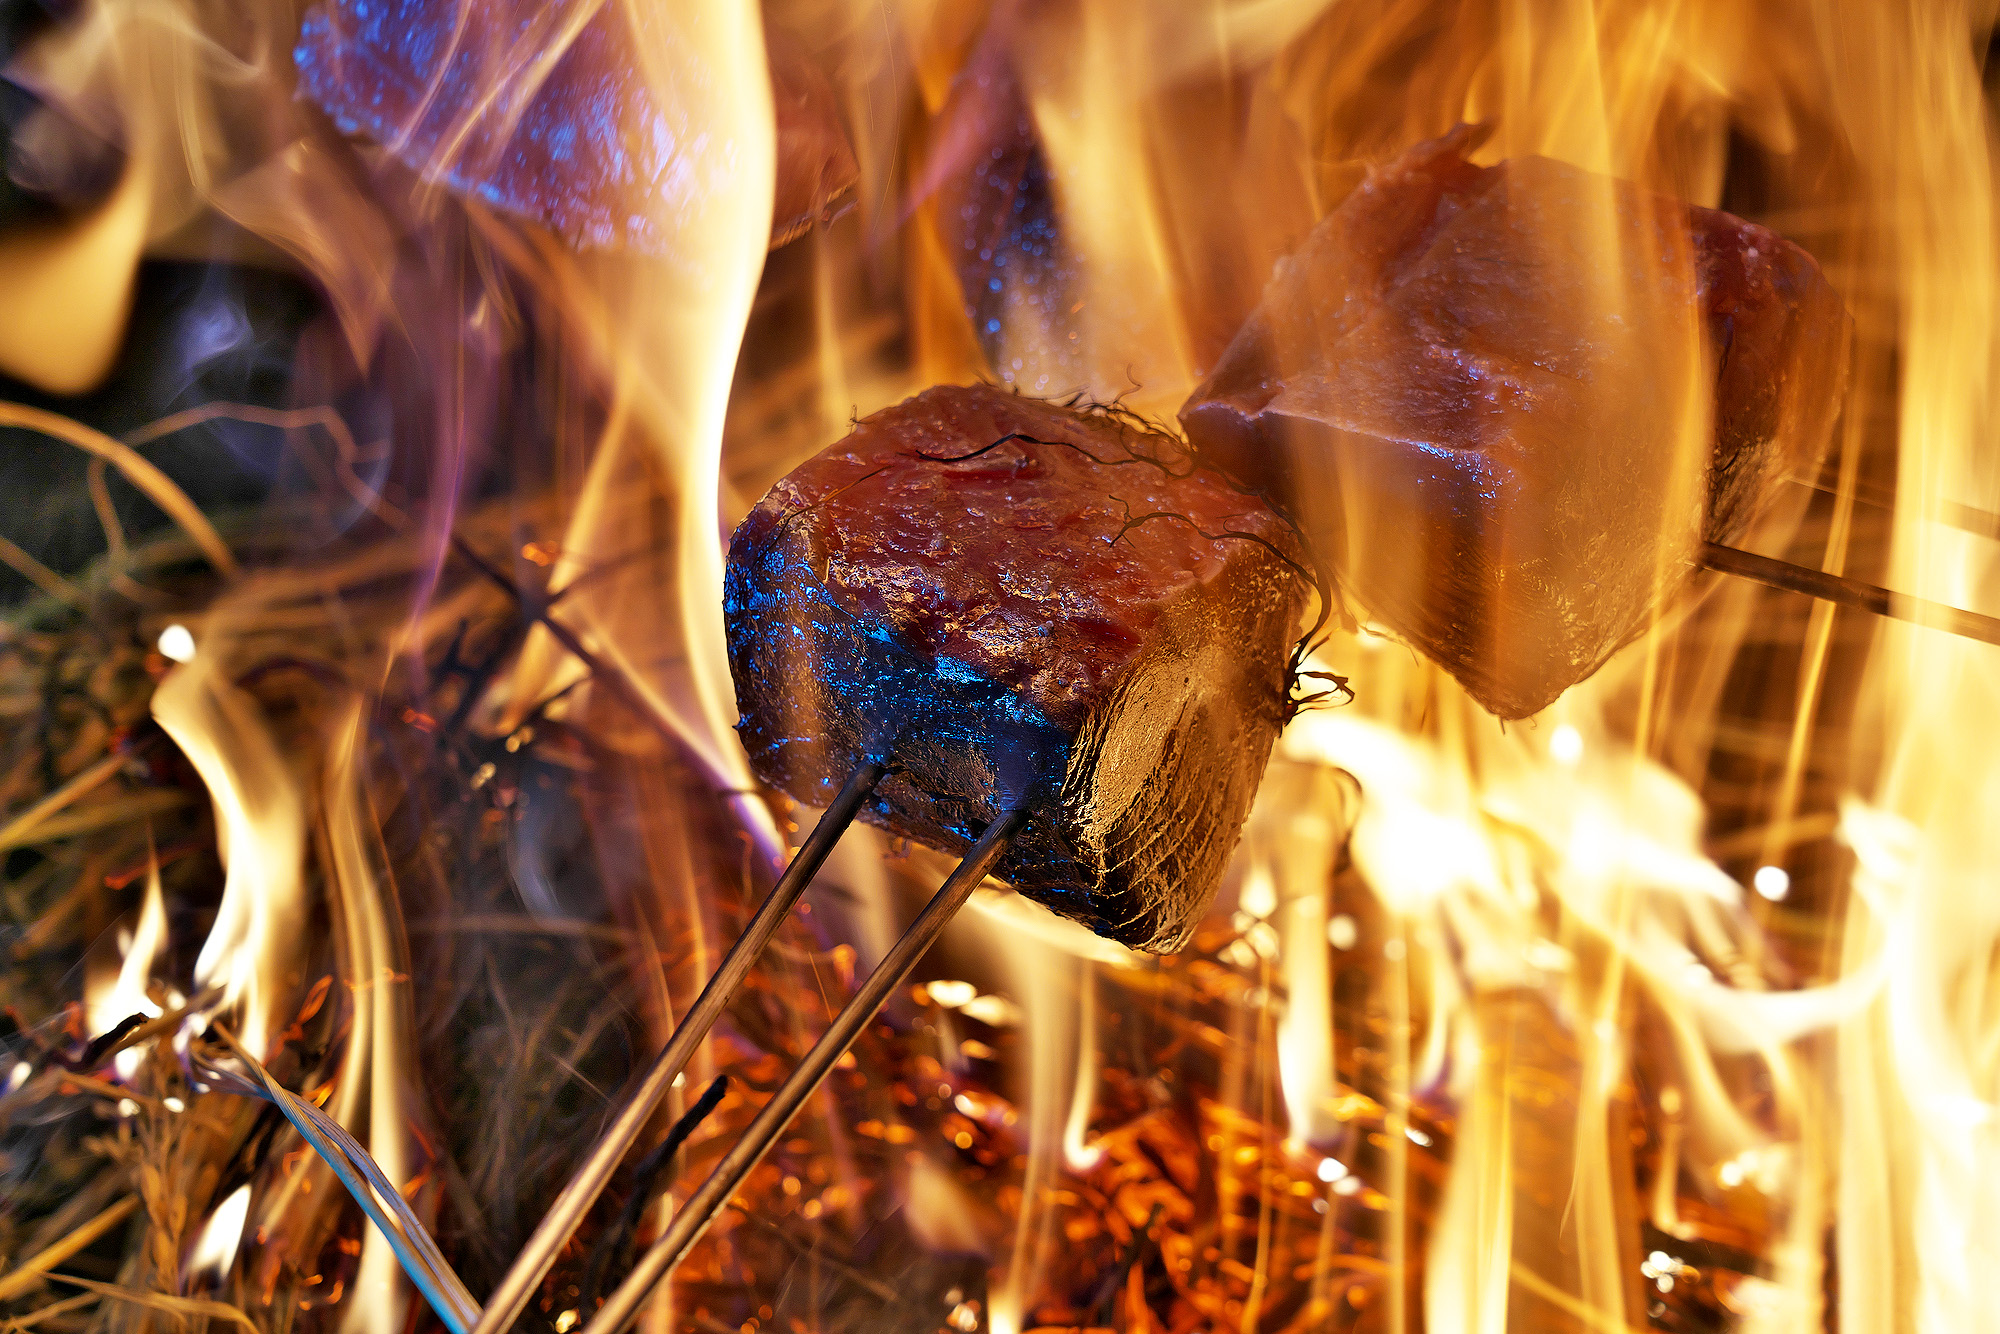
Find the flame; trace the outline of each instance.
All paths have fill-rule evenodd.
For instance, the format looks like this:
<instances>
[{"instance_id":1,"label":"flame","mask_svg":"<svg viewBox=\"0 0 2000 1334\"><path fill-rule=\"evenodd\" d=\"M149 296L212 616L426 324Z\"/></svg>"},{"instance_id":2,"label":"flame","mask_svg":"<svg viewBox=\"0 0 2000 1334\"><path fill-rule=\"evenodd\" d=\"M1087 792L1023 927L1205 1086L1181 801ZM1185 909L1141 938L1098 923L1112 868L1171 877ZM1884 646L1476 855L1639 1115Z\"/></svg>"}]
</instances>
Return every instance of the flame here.
<instances>
[{"instance_id":1,"label":"flame","mask_svg":"<svg viewBox=\"0 0 2000 1334\"><path fill-rule=\"evenodd\" d=\"M134 1014L157 1018L163 1011L149 995L149 982L154 967L167 942L167 924L157 861L150 852L144 896L137 923L128 933L120 931L121 964L113 984L87 999L86 1018L92 1033L106 1033ZM135 1046L117 1054L113 1060L120 1077L129 1080L136 1074L142 1052Z\"/></svg>"},{"instance_id":2,"label":"flame","mask_svg":"<svg viewBox=\"0 0 2000 1334\"><path fill-rule=\"evenodd\" d=\"M246 1183L235 1190L216 1207L203 1226L190 1258L189 1267L192 1272L226 1273L233 1262L246 1224L251 1197L251 1187Z\"/></svg>"},{"instance_id":3,"label":"flame","mask_svg":"<svg viewBox=\"0 0 2000 1334\"><path fill-rule=\"evenodd\" d=\"M1981 998L1991 990L2000 931L1989 889L1997 833L1984 813L1995 792L1990 735L1996 677L1990 651L1924 630L1885 627L1872 662L1866 706L1887 751L1868 799L1883 819L1843 819L1860 863L1848 912L1847 965L1879 944L1889 961L1886 994L1841 1033L1840 1320L1849 1329L1906 1320L1921 1328L1973 1328L1990 1319L1975 1277L1992 1259L1991 1202L2000 1172L1990 1125L2000 1086ZM1974 495L1990 506L1996 282L1989 108L1976 68L1954 44L1951 6L1921 6L1893 15L1840 6L1834 58L1853 91L1837 108L1869 186L1885 204L1876 271L1901 297L1879 314L1907 367L1895 411L1900 439L1891 582L1924 596L1972 601L1993 583L1996 549L1934 522L1955 499ZM1923 88L1921 102L1898 90Z\"/></svg>"},{"instance_id":4,"label":"flame","mask_svg":"<svg viewBox=\"0 0 2000 1334\"><path fill-rule=\"evenodd\" d=\"M1673 1147L1644 1212L1668 1236L1692 1236L1675 1195L1756 1189L1771 1221L1765 1275L1739 1291L1746 1328L1796 1328L1822 1317L1824 1236L1838 1237L1842 1327L1977 1327L1957 1237L1987 1236L1995 1068L1977 1038L1995 938L1984 895L1990 651L1926 629L1882 628L1858 710L1881 754L1844 770L1843 836L1861 862L1847 895L1841 958L1802 982L1773 965L1769 904L1791 911L1805 878L1783 842L1822 747L1812 731L1829 674L1834 612L1811 614L1784 771L1759 786L1743 883L1719 866L1700 796L1725 752L1723 694L1754 625L1750 591L1724 587L1693 613L1668 609L1631 648L1535 722L1504 732L1436 671L1366 625L1333 637L1322 665L1351 677L1361 701L1345 714L1301 717L1286 736L1236 869L1239 930L1273 945L1284 994L1274 1039L1288 1134L1307 1145L1338 1133L1330 952L1357 947L1354 919L1331 913L1328 886L1343 849L1391 926L1378 948L1400 1107L1438 1096L1459 1113L1443 1210L1422 1238L1424 1274L1422 1325L1434 1331L1513 1328L1550 1308L1595 1329L1643 1327L1647 1291L1680 1271L1638 1245L1635 1162L1618 1129L1635 1068L1672 1082L1652 1108ZM1453 7L1247 3L1124 6L1086 2L1067 8L932 6L892 30L854 19L858 103L880 97L907 58L921 127L860 145L865 174L915 147L900 219L865 216L864 236L908 224L889 260L836 236L817 249L815 373L824 391L869 411L922 384L981 372L1035 393L1085 392L1169 412L1235 329L1276 260L1376 162L1461 120L1493 125L1481 161L1538 153L1696 203L1717 204L1737 153L1754 155L1783 202L1769 222L1813 248L1853 308L1878 373L1849 405L1840 484L1852 488L1869 414L1899 422L1895 556L1882 581L1964 607L1991 587L1992 544L1939 521L1953 496L1993 498L1977 462L1990 407L1993 251L1986 109L1965 35L1980 23L1951 4L1880 11L1844 0L1720 7L1516 0ZM1710 428L1701 337L1685 310L1621 281L1623 236L1603 191L1539 242L1580 256L1563 297L1631 331L1618 363L1645 367L1590 405L1596 421L1652 414L1669 446L1646 485L1663 535L1651 556L1663 580L1689 555ZM1078 1060L1037 1044L1031 1061L1028 1199L1079 1145ZM855 343L867 309L844 297L848 266L899 265L912 341L907 367ZM1001 265L963 230L954 210L1003 205L1037 223ZM1018 1329L1032 1307L1033 1206L991 1313L994 1329ZM1521 1098L1520 1081L1550 1069L1574 1101L1551 1113ZM1729 1072L1748 1061L1770 1085L1772 1107L1748 1116ZM1853 493L1843 489L1825 559L1836 572L1852 549ZM985 161L1019 188L1000 203L961 183ZM1048 959L1021 965L1029 1013L1051 1002ZM1391 1175L1389 1238L1403 1246L1410 1181ZM1790 503L1750 542L1781 550L1802 507ZM1394 1285L1387 1329L1415 1329L1417 1312ZM1642 1051L1628 1026L1638 1011L1664 1045ZM825 442L801 433L770 471Z\"/></svg>"},{"instance_id":5,"label":"flame","mask_svg":"<svg viewBox=\"0 0 2000 1334\"><path fill-rule=\"evenodd\" d=\"M1268 876L1280 926L1276 943L1288 997L1300 998L1286 1005L1277 1025L1278 1064L1290 1138L1299 1144L1324 1144L1332 1139L1339 1125L1331 1111L1336 1093L1334 1073L1335 1043L1330 1007L1304 1001L1333 994L1329 952L1333 945L1327 895L1339 842L1346 834L1336 796L1329 800L1324 792L1308 792L1321 801L1286 809L1268 845L1260 841L1247 852L1252 876ZM1294 791L1275 783L1269 801L1282 801ZM1286 886L1290 896L1278 903L1275 892L1278 885ZM1248 892L1238 894L1247 907Z\"/></svg>"},{"instance_id":6,"label":"flame","mask_svg":"<svg viewBox=\"0 0 2000 1334\"><path fill-rule=\"evenodd\" d=\"M1635 0L1483 0L1451 7L1286 0L773 6L826 29L864 176L854 215L766 274L776 144L758 8L625 1L561 6L482 75L482 108L518 108L598 14L624 24L655 106L679 193L663 197L656 255L572 254L554 237L420 190L402 200L296 115L263 47L244 59L201 35L203 11L162 1L118 7L47 66L70 89L112 86L135 126L150 107L194 152L143 139L119 190L64 235L35 238L37 276L91 272L50 368L7 344L0 361L72 389L102 369L141 244L209 206L294 256L330 294L347 347L371 374L415 346L440 401L433 494L409 511L439 563L462 477L496 414L517 301L533 305L593 409L545 440L562 519L538 565L604 679L538 628L482 714L506 731L586 674L668 729L773 860L783 847L736 750L718 611L723 541L760 486L865 413L928 383L977 376L1169 414L1237 329L1278 260L1379 161L1462 120L1492 125L1481 161L1538 153L1705 205L1748 175L1768 185L1770 221L1815 250L1856 315L1858 348L1832 521L1801 529L1797 504L1745 541L1945 603L1990 600L2000 546L1952 523L1965 505L1993 510L1995 263L1991 114L1971 39L1991 18L1943 0L1645 4ZM1497 1331L1562 1316L1594 1329L1637 1329L1684 1265L1639 1236L1698 1237L1701 1213L1754 1193L1762 1272L1735 1297L1744 1328L1980 1329L2000 1182L2000 1052L1990 1040L1999 926L1992 650L1929 628L1882 623L1859 649L1851 613L1818 608L1770 667L1772 601L1736 586L1662 615L1606 668L1534 721L1502 730L1437 670L1363 623L1333 634L1316 664L1351 677L1359 702L1291 725L1233 875L1240 967L1258 977L1278 1098L1291 1154L1317 1154L1321 1184L1358 1193L1361 1166L1324 1148L1344 1132L1334 984L1347 951L1367 948L1387 1070L1384 1264L1422 1284L1389 1283L1386 1330ZM249 694L224 671L228 637L207 623L154 702L212 797L229 878L195 974L260 1055L286 1018L313 830L356 1001L329 1104L401 1181L414 1176L417 1053L397 996L394 891L376 872L361 708L336 720L323 769L305 786ZM969 919L1026 1002L1024 1205L995 1271L990 1327L1013 1332L1033 1315L1053 1184L1100 1162L1088 1133L1104 1066L1090 1017L1100 971L1140 967L1131 955L1003 895L980 894ZM1645 365L1589 402L1585 429L1646 416L1669 444L1641 485L1662 535L1649 557L1661 582L1689 555L1709 421L1700 330L1669 298L1632 284L1606 184L1529 241L1566 259L1552 297L1620 332L1606 365ZM139 1011L165 932L156 874L114 984L90 999L97 1028ZM1410 1116L1427 1099L1455 1114L1439 1210L1417 1226ZM251 160L229 160L208 85L223 60L242 107L272 123ZM386 1329L402 1323L388 1260L371 1238L351 1319ZM1863 464L1895 482L1878 569L1857 507ZM239 1190L204 1228L199 1263L228 1263L250 1206ZM799 349L742 355L761 285ZM1758 674L1785 726L1775 748L1729 710ZM869 929L886 938L888 875L849 867ZM1799 828L1838 801L1839 849L1808 865ZM1005 207L1022 225L1001 244L968 233L966 211ZM1382 920L1367 938L1333 897L1351 873ZM459 308L437 272L506 270ZM1801 919L1824 931L1825 958L1778 957ZM956 1201L920 1172L914 1209L936 1223ZM1635 1162L1628 1116L1658 1131L1657 1175ZM967 184L992 162L1008 170L1001 202ZM382 681L385 664L363 652L354 680Z\"/></svg>"},{"instance_id":7,"label":"flame","mask_svg":"<svg viewBox=\"0 0 2000 1334\"><path fill-rule=\"evenodd\" d=\"M735 719L720 616L724 517L720 462L722 436L737 353L762 269L773 206L775 140L761 26L755 6L727 3L694 16L667 5L632 1L619 7L642 37L634 50L661 117L657 133L673 140L681 188L669 196L673 211L654 220L669 258L661 263L622 257L566 266L567 300L588 302L586 334L612 392L612 413L592 454L549 580L560 589L658 539L631 503L632 485L658 486L673 498L672 553L663 565L641 562L591 580L565 601L565 612L689 746L720 788L746 789L750 779L731 732ZM525 653L514 691L524 706L548 694L563 654L544 636Z\"/></svg>"},{"instance_id":8,"label":"flame","mask_svg":"<svg viewBox=\"0 0 2000 1334\"><path fill-rule=\"evenodd\" d=\"M220 853L227 875L215 922L196 960L196 987L218 989L220 1006L240 1012L240 1034L246 1048L261 1059L282 1016L280 1006L288 994L287 979L297 967L304 896L305 821L303 799L272 732L253 699L222 674L221 655L210 650L175 668L159 686L153 701L153 716L188 758L206 787L213 806Z\"/></svg>"},{"instance_id":9,"label":"flame","mask_svg":"<svg viewBox=\"0 0 2000 1334\"><path fill-rule=\"evenodd\" d=\"M1093 974L1090 955L1071 955L1047 940L1011 928L1023 912L1014 896L983 893L975 897L976 928L982 947L1004 961L1010 976L1010 991L1021 998L1027 1030L1026 1108L1023 1118L1029 1151L1022 1178L1023 1204L1016 1219L1010 1256L989 1296L989 1328L1019 1331L1035 1294L1035 1258L1048 1243L1055 1220L1053 1211L1038 1204L1065 1165L1074 1170L1095 1162L1096 1154L1084 1140L1094 1082Z\"/></svg>"},{"instance_id":10,"label":"flame","mask_svg":"<svg viewBox=\"0 0 2000 1334\"><path fill-rule=\"evenodd\" d=\"M414 1156L406 1082L415 1057L410 1019L408 959L390 919L388 897L373 871L376 822L360 789L363 717L355 707L339 723L326 762L328 789L334 794L325 812L333 897L350 969L347 985L357 1002L328 1111L355 1131L391 1181L401 1183L412 1178ZM402 1328L407 1284L386 1238L371 1228L364 1237L361 1262L342 1324L344 1334L371 1334Z\"/></svg>"},{"instance_id":11,"label":"flame","mask_svg":"<svg viewBox=\"0 0 2000 1334\"><path fill-rule=\"evenodd\" d=\"M1102 1149L1088 1142L1088 1132L1097 1076L1098 1045L1088 1038L1097 1029L1095 989L1086 975L1077 1015L1077 1030L1083 1036L1076 1044L1076 1060L1069 1108L1063 1124L1062 1153L1064 1166L1072 1173L1088 1173L1103 1158Z\"/></svg>"}]
</instances>

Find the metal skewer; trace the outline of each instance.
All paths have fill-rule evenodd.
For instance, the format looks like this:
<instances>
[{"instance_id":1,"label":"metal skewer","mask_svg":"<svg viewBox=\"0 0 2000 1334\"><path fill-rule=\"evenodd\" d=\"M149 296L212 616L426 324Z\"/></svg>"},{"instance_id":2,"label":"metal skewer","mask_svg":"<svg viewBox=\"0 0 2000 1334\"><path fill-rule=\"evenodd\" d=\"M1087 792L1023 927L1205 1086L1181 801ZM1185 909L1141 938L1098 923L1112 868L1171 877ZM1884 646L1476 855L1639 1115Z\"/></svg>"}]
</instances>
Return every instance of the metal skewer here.
<instances>
[{"instance_id":1,"label":"metal skewer","mask_svg":"<svg viewBox=\"0 0 2000 1334\"><path fill-rule=\"evenodd\" d=\"M1941 629L1960 636L2000 645L2000 619L1931 601L1769 557L1714 543L1705 543L1697 563L1708 569L1879 615Z\"/></svg>"},{"instance_id":2,"label":"metal skewer","mask_svg":"<svg viewBox=\"0 0 2000 1334\"><path fill-rule=\"evenodd\" d=\"M648 1070L622 1111L597 1142L486 1302L469 1334L498 1334L512 1325L676 1079L742 985L747 974L885 772L884 765L870 762L856 767Z\"/></svg>"},{"instance_id":3,"label":"metal skewer","mask_svg":"<svg viewBox=\"0 0 2000 1334\"><path fill-rule=\"evenodd\" d=\"M582 1334L620 1334L658 1283L674 1268L844 1054L1006 850L1027 815L1025 808L1016 808L991 824L899 940L895 943L799 1065L673 1219L628 1276L585 1327Z\"/></svg>"}]
</instances>

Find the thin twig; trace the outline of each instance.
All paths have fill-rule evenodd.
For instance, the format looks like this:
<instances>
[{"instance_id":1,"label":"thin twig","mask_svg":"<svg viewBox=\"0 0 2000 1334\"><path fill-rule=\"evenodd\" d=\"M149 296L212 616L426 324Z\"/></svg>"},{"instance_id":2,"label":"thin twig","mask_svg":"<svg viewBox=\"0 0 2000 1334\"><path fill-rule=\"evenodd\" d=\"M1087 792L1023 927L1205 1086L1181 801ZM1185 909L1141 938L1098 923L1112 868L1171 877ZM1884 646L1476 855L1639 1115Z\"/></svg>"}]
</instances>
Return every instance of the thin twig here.
<instances>
[{"instance_id":1,"label":"thin twig","mask_svg":"<svg viewBox=\"0 0 2000 1334\"><path fill-rule=\"evenodd\" d=\"M635 1171L633 1188L616 1223L601 1236L590 1257L580 1303L586 1310L594 1307L607 1269L613 1262L624 1268L630 1265L632 1244L644 1213L661 1189L670 1185L677 1151L717 1106L727 1091L728 1075L717 1075L695 1104L678 1119L662 1142L644 1158Z\"/></svg>"},{"instance_id":2,"label":"thin twig","mask_svg":"<svg viewBox=\"0 0 2000 1334\"><path fill-rule=\"evenodd\" d=\"M185 792L171 789L153 789L135 794L126 799L85 808L65 814L46 817L19 834L11 830L0 832L0 851L71 837L125 824L143 817L166 814L193 804L193 798Z\"/></svg>"},{"instance_id":3,"label":"thin twig","mask_svg":"<svg viewBox=\"0 0 2000 1334\"><path fill-rule=\"evenodd\" d=\"M140 1290L66 1274L48 1274L48 1279L83 1288L101 1297L124 1301L181 1316L198 1316L228 1320L240 1324L254 1334L259 1334L256 1326L242 1310L230 1304L207 1299L189 1298Z\"/></svg>"},{"instance_id":4,"label":"thin twig","mask_svg":"<svg viewBox=\"0 0 2000 1334\"><path fill-rule=\"evenodd\" d=\"M120 1052L175 1030L189 1014L206 1008L220 993L218 988L209 988L179 1007L145 1021L119 1036L97 1053L93 1065L100 1065Z\"/></svg>"},{"instance_id":5,"label":"thin twig","mask_svg":"<svg viewBox=\"0 0 2000 1334\"><path fill-rule=\"evenodd\" d=\"M7 1301L29 1290L37 1282L45 1278L48 1270L86 1248L137 1210L141 1201L137 1195L128 1195L26 1261L0 1279L0 1301Z\"/></svg>"},{"instance_id":6,"label":"thin twig","mask_svg":"<svg viewBox=\"0 0 2000 1334\"><path fill-rule=\"evenodd\" d=\"M100 1300L97 1294L85 1292L72 1297L56 1301L24 1315L10 1318L0 1325L0 1334L14 1334L31 1328L42 1321L92 1304Z\"/></svg>"},{"instance_id":7,"label":"thin twig","mask_svg":"<svg viewBox=\"0 0 2000 1334\"><path fill-rule=\"evenodd\" d=\"M55 791L11 818L0 829L0 848L16 846L33 828L77 798L94 789L121 769L130 756L114 753L103 757L74 776Z\"/></svg>"},{"instance_id":8,"label":"thin twig","mask_svg":"<svg viewBox=\"0 0 2000 1334\"><path fill-rule=\"evenodd\" d=\"M339 482L349 495L398 531L408 526L409 515L360 478L356 465L363 453L343 418L328 404L289 409L277 409L231 402L212 402L163 418L126 434L125 443L137 446L215 419L233 420L290 431L318 425L334 442Z\"/></svg>"},{"instance_id":9,"label":"thin twig","mask_svg":"<svg viewBox=\"0 0 2000 1334\"><path fill-rule=\"evenodd\" d=\"M211 522L175 482L129 445L72 418L16 402L0 401L0 425L30 430L63 441L112 463L122 474L184 530L218 572L233 578L239 571L238 563Z\"/></svg>"},{"instance_id":10,"label":"thin twig","mask_svg":"<svg viewBox=\"0 0 2000 1334\"><path fill-rule=\"evenodd\" d=\"M96 1068L113 1048L117 1047L135 1031L144 1027L149 1017L142 1012L135 1012L128 1015L112 1027L89 1041L82 1056L73 1065L57 1056L67 1067L78 1072L87 1072Z\"/></svg>"},{"instance_id":11,"label":"thin twig","mask_svg":"<svg viewBox=\"0 0 2000 1334\"><path fill-rule=\"evenodd\" d=\"M74 1086L77 1090L115 1101L126 1101L155 1108L159 1106L158 1101L151 1096L96 1077L90 1074L57 1065L46 1070L42 1077L46 1084L61 1092L65 1086Z\"/></svg>"},{"instance_id":12,"label":"thin twig","mask_svg":"<svg viewBox=\"0 0 2000 1334\"><path fill-rule=\"evenodd\" d=\"M509 595L526 615L545 628L586 670L594 684L613 695L636 716L649 722L672 744L682 745L684 740L674 734L673 725L651 704L638 684L618 664L606 662L586 647L578 635L551 613L547 597L522 589L472 547L464 538L454 532L450 538L452 548L484 578ZM745 817L744 828L771 866L782 867L786 856L771 828ZM724 773L709 765L696 748L688 747L686 752L707 769L714 793L723 797L753 799L756 793L730 786Z\"/></svg>"},{"instance_id":13,"label":"thin twig","mask_svg":"<svg viewBox=\"0 0 2000 1334\"><path fill-rule=\"evenodd\" d=\"M81 588L34 557L24 549L5 537L0 537L0 560L45 593L79 609L86 607L87 599Z\"/></svg>"},{"instance_id":14,"label":"thin twig","mask_svg":"<svg viewBox=\"0 0 2000 1334\"><path fill-rule=\"evenodd\" d=\"M114 565L121 566L126 562L128 548L123 526L110 493L106 476L106 460L100 456L91 458L86 471L87 488L106 540L109 558Z\"/></svg>"}]
</instances>

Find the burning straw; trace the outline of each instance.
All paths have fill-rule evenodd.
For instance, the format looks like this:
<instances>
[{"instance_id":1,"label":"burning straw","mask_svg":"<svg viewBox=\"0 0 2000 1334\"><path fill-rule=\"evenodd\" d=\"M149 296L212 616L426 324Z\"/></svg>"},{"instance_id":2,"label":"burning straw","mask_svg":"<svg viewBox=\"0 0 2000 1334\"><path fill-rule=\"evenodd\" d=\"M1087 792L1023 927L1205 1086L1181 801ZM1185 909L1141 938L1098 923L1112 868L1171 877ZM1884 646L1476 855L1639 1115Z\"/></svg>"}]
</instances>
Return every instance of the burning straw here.
<instances>
[{"instance_id":1,"label":"burning straw","mask_svg":"<svg viewBox=\"0 0 2000 1334\"><path fill-rule=\"evenodd\" d=\"M810 816L754 789L734 742L717 612L721 533L789 466L912 390L981 378L1170 416L1311 223L1399 150L1465 119L1495 123L1491 154L1540 153L1759 218L1818 255L1856 320L1853 384L1832 460L1750 544L1820 600L1719 582L1533 721L1505 729L1367 621L1334 627L1301 667L1351 684L1353 703L1292 721L1217 909L1181 956L1139 959L984 891L721 1210L646 1317L653 1331L1412 1330L1977 1329L1993 1170L1991 649L1937 631L1991 592L1990 457L1995 284L1985 25L1949 6L1153 5L718 8L702 27L669 6L408 6L428 20L527 15L520 43L469 43L424 132L372 144L297 91L293 10L152 0L90 7L19 66L36 97L118 145L117 194L0 237L0 268L94 275L67 324L10 305L36 284L0 283L0 324L46 332L20 374L101 358L143 249L207 255L221 316L242 316L248 264L286 266L314 293L279 389L242 405L181 393L230 320L177 324L131 358L181 377L151 423L109 420L102 402L10 395L0 424L91 456L75 512L105 530L90 562L0 533L23 593L0 626L0 1004L0 1318L8 1330L464 1328L701 988ZM755 1117L944 868L928 853L857 838L830 861L526 1304L523 1327L571 1334ZM619 39L618 23L650 33L617 68L670 126L633 147L691 194L659 200L642 257L548 230L519 187L481 192L479 147ZM856 211L767 256L773 197L795 104L770 105L763 23L801 29L854 146ZM175 435L226 420L268 475L262 504L224 511L161 462Z\"/></svg>"}]
</instances>

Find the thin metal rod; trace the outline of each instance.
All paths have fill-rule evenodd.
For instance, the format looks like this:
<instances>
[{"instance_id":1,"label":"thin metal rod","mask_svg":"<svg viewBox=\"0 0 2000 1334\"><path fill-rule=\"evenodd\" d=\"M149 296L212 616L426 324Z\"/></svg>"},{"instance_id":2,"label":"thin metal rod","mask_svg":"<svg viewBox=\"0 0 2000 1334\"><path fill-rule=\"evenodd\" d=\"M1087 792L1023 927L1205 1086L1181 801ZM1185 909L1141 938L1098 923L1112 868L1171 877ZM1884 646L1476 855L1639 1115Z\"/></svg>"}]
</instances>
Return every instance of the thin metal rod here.
<instances>
[{"instance_id":1,"label":"thin metal rod","mask_svg":"<svg viewBox=\"0 0 2000 1334\"><path fill-rule=\"evenodd\" d=\"M1936 518L1945 524L1992 539L2000 539L2000 514L1952 501L1943 501L1936 506ZM1877 508L1893 511L1897 506L1894 491L1864 483L1852 483L1850 493L1856 501ZM1840 485L1813 478L1795 476L1785 479L1791 483L1837 497L1843 492Z\"/></svg>"},{"instance_id":2,"label":"thin metal rod","mask_svg":"<svg viewBox=\"0 0 2000 1334\"><path fill-rule=\"evenodd\" d=\"M658 1283L674 1268L868 1024L1003 854L1026 817L1026 809L1016 809L993 822L800 1063L631 1272L586 1326L582 1334L620 1334Z\"/></svg>"},{"instance_id":3,"label":"thin metal rod","mask_svg":"<svg viewBox=\"0 0 2000 1334\"><path fill-rule=\"evenodd\" d=\"M886 771L879 763L865 763L854 770L652 1064L623 1110L595 1145L490 1296L470 1334L496 1334L511 1327L683 1068L741 987L748 972Z\"/></svg>"},{"instance_id":4,"label":"thin metal rod","mask_svg":"<svg viewBox=\"0 0 2000 1334\"><path fill-rule=\"evenodd\" d=\"M2000 645L2000 619L1923 599L1761 555L1713 543L1704 543L1699 562L1705 568L1875 614L1944 630L1955 635Z\"/></svg>"}]
</instances>

